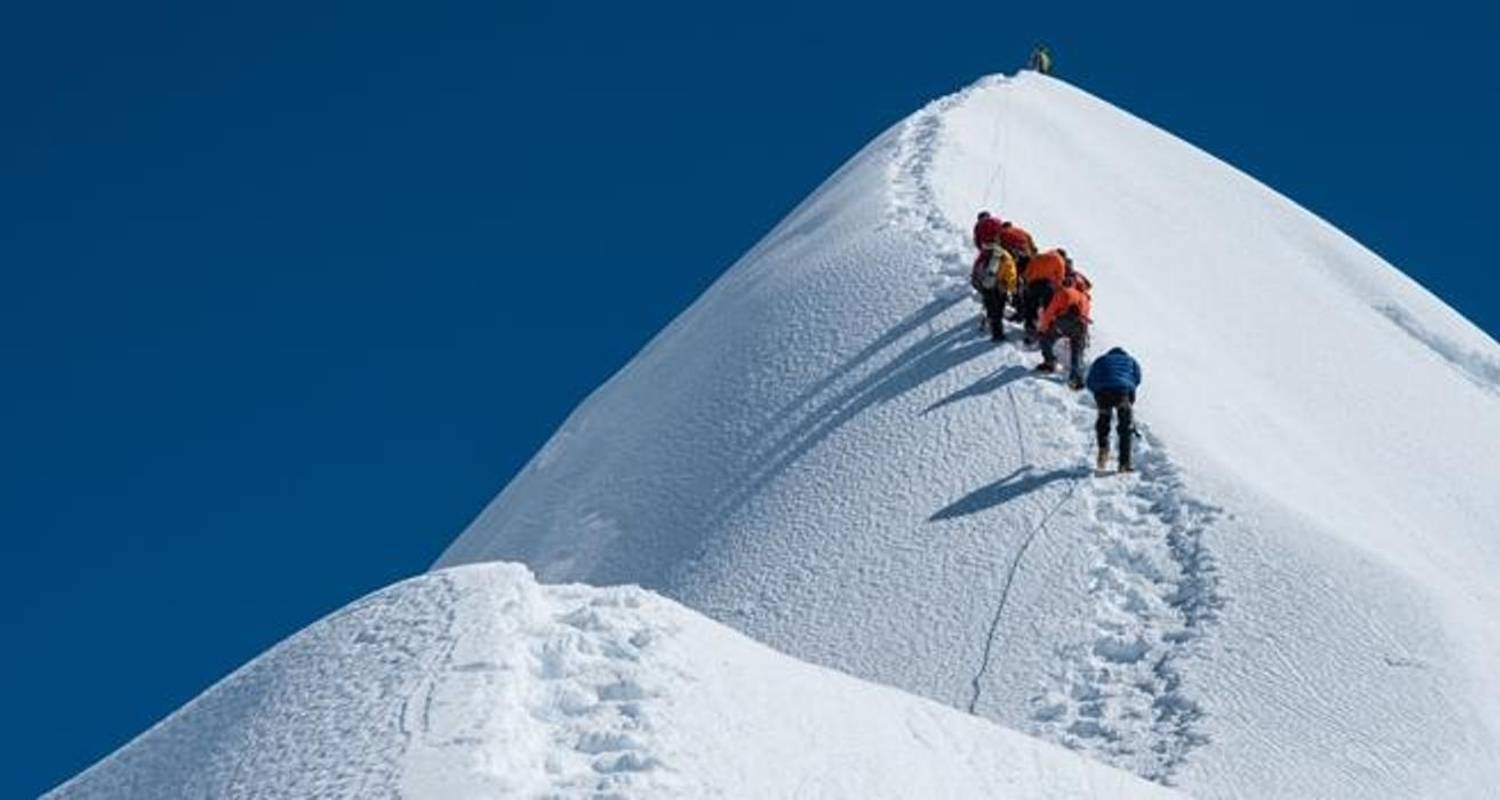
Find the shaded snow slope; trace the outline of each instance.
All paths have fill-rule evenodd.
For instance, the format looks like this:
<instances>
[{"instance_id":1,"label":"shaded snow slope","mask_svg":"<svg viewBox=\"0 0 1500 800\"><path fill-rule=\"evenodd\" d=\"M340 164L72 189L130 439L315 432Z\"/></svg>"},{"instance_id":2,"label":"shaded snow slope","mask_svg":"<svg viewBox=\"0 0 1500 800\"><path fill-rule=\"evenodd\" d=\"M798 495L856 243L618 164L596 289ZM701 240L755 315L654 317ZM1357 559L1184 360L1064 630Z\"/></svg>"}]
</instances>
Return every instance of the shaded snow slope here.
<instances>
[{"instance_id":1,"label":"shaded snow slope","mask_svg":"<svg viewBox=\"0 0 1500 800\"><path fill-rule=\"evenodd\" d=\"M545 580L643 583L792 655L984 715L1201 796L1476 796L1500 781L1500 693L1486 671L1499 660L1500 492L1500 347L1453 311L1349 238L1224 163L1063 83L1029 74L986 80L926 108L867 146L585 403L438 562L525 561ZM968 226L982 204L1023 222L1044 245L1065 245L1095 281L1096 350L1121 343L1143 359L1146 380L1139 408L1146 430L1139 476L1096 480L1083 471L1091 446L1089 401L1026 371L1037 357L983 340L965 286Z\"/></svg>"},{"instance_id":2,"label":"shaded snow slope","mask_svg":"<svg viewBox=\"0 0 1500 800\"><path fill-rule=\"evenodd\" d=\"M269 651L109 758L56 791L55 797L433 797L928 797L1079 798L1166 797L1170 791L935 703L794 661L659 596L631 587L540 586L518 565L488 564L443 571L407 581L353 603Z\"/></svg>"}]
</instances>

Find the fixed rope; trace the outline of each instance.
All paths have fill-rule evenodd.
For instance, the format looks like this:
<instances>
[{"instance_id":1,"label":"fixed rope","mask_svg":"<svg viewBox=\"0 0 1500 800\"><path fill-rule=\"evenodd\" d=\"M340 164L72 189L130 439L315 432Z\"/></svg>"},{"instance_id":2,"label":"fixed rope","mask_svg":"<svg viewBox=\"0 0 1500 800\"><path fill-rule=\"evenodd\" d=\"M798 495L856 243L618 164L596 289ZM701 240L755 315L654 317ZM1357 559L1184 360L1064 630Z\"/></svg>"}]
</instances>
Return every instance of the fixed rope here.
<instances>
[{"instance_id":1,"label":"fixed rope","mask_svg":"<svg viewBox=\"0 0 1500 800\"><path fill-rule=\"evenodd\" d=\"M1066 492L1046 513L1027 535L1011 562L1003 586L999 603L988 630L980 669L971 681L972 694L968 709L969 714L977 714L977 706L982 694L982 682L992 662L992 652L997 631L1008 601L1008 596L1018 569L1027 551L1040 532L1044 530L1051 519L1074 494L1079 483L1078 478L1071 478Z\"/></svg>"},{"instance_id":2,"label":"fixed rope","mask_svg":"<svg viewBox=\"0 0 1500 800\"><path fill-rule=\"evenodd\" d=\"M1030 546L1058 511L1072 498L1080 482L1078 478L1069 478L1068 489L1057 502L1050 507L1023 540L1008 568L998 604L988 629L980 667L971 681L972 695L967 709L970 714L977 714L977 707L982 694L982 683L992 663L992 655L996 634L1008 602L1008 596L1021 563ZM1007 386L1007 395L1011 404L1013 422L1017 433L1017 448L1024 464L1027 460L1024 433L1022 429L1020 409L1013 390Z\"/></svg>"},{"instance_id":3,"label":"fixed rope","mask_svg":"<svg viewBox=\"0 0 1500 800\"><path fill-rule=\"evenodd\" d=\"M1001 97L995 111L989 150L995 162L977 206L983 209L992 198L996 204L1004 205L1009 171L1005 169L1011 139L1008 121L1011 92L1009 79L1003 84ZM1000 184L1000 191L998 195L993 194L997 179Z\"/></svg>"}]
</instances>

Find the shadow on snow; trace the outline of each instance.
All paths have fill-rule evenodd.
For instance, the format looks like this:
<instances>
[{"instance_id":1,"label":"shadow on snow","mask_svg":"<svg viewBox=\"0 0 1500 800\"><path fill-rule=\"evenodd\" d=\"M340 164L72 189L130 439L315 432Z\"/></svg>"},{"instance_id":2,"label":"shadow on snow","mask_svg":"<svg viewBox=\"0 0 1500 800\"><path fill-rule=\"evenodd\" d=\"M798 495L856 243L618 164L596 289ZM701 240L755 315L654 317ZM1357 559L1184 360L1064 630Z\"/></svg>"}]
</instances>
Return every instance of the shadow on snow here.
<instances>
[{"instance_id":1,"label":"shadow on snow","mask_svg":"<svg viewBox=\"0 0 1500 800\"><path fill-rule=\"evenodd\" d=\"M1026 465L997 481L972 492L934 513L928 521L941 521L974 514L1003 504L1038 490L1054 482L1085 477L1089 473L1086 467L1061 468L1042 473L1036 471L1035 467Z\"/></svg>"},{"instance_id":2,"label":"shadow on snow","mask_svg":"<svg viewBox=\"0 0 1500 800\"><path fill-rule=\"evenodd\" d=\"M1032 374L1033 371L1019 365L1010 365L993 373L958 391L932 404L921 413L925 414L963 400L979 397L1002 388L1011 383Z\"/></svg>"},{"instance_id":3,"label":"shadow on snow","mask_svg":"<svg viewBox=\"0 0 1500 800\"><path fill-rule=\"evenodd\" d=\"M723 516L741 505L826 438L867 409L892 400L957 367L994 349L994 345L966 318L944 330L922 337L853 383L820 402L815 399L914 332L963 299L939 299L922 307L872 342L829 375L781 408L765 428L775 429L790 424L790 428L757 452L745 471L748 477L719 505L717 513Z\"/></svg>"}]
</instances>

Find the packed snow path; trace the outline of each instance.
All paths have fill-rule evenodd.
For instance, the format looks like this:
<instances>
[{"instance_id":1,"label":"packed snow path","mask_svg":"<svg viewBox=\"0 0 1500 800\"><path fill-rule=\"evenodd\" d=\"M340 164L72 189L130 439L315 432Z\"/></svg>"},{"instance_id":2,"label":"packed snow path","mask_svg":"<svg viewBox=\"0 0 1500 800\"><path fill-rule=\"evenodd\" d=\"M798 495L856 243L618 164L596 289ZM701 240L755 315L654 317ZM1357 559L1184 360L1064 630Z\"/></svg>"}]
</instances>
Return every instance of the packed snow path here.
<instances>
[{"instance_id":1,"label":"packed snow path","mask_svg":"<svg viewBox=\"0 0 1500 800\"><path fill-rule=\"evenodd\" d=\"M1097 478L1085 466L1093 449L1076 434L1093 429L1093 406L1083 396L1027 371L1038 361L1034 346L1020 350L1018 329L1008 324L1010 336L995 374L933 405L929 412L963 400L981 400L1003 385L1005 399L1000 405L1015 427L1017 452L1024 467L936 512L934 520L963 515L999 504L1031 480L1054 484L1022 496L1037 520L1018 545L1007 569L967 710L979 713L985 680L999 646L994 642L1011 590L1033 543L1058 513L1077 516L1089 541L1076 543L1089 557L1088 573L1092 615L1087 639L1057 644L1058 661L1050 687L1032 699L1034 732L1166 784L1191 751L1209 740L1197 724L1204 711L1182 669L1223 603L1206 539L1218 509L1192 497L1161 445L1149 433L1138 447L1139 473ZM969 91L939 101L910 119L901 130L892 181L892 219L932 248L933 287L938 298L968 295L969 254L961 248L969 237L938 209L931 181L942 134L944 113L963 103ZM1005 167L1003 148L993 152L996 164L986 185L992 192ZM1027 408L1041 410L1027 419L1016 392L1028 393ZM995 142L1004 142L1005 121L997 113ZM1048 468L1055 482L1036 476Z\"/></svg>"},{"instance_id":2,"label":"packed snow path","mask_svg":"<svg viewBox=\"0 0 1500 800\"><path fill-rule=\"evenodd\" d=\"M1500 692L1488 674L1500 657L1500 546L1490 521L1500 518L1500 404L1492 374L1500 346L1367 250L1255 181L1159 130L1061 82L1030 74L985 80L924 110L864 148L584 404L439 561L523 560L547 581L629 582L657 589L790 654L1029 730L1204 797L1479 795L1500 781ZM1082 478L1092 448L1088 401L1028 372L1034 357L983 339L967 296L968 226L983 205L1025 224L1044 246L1065 245L1095 282L1095 351L1124 344L1146 367L1139 412L1147 430L1137 477Z\"/></svg>"},{"instance_id":3,"label":"packed snow path","mask_svg":"<svg viewBox=\"0 0 1500 800\"><path fill-rule=\"evenodd\" d=\"M671 602L634 587L541 586L518 565L487 564L446 570L389 587L319 622L252 662L117 753L52 793L55 798L535 798L994 797L1061 800L1171 797L1170 791L927 700L791 660Z\"/></svg>"}]
</instances>

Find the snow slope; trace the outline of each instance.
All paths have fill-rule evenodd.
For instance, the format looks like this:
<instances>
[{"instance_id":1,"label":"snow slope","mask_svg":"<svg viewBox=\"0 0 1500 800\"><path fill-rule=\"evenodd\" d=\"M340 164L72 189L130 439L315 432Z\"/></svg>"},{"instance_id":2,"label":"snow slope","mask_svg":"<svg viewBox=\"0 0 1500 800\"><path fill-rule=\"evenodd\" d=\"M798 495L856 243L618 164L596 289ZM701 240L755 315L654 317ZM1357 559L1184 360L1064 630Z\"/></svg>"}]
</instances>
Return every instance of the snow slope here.
<instances>
[{"instance_id":1,"label":"snow slope","mask_svg":"<svg viewBox=\"0 0 1500 800\"><path fill-rule=\"evenodd\" d=\"M490 560L525 561L544 580L643 584L792 655L989 717L1203 797L1484 796L1500 779L1500 689L1487 673L1500 659L1500 491L1500 346L1377 256L1254 180L1158 129L1061 82L1026 74L984 80L919 112L867 146L588 400L447 552L438 567ZM1036 356L983 340L965 286L968 224L982 205L1023 222L1044 245L1065 245L1095 282L1096 351L1120 343L1142 358L1146 379L1138 409L1147 429L1139 476L1095 480L1081 470L1091 448L1089 401L1027 373Z\"/></svg>"},{"instance_id":2,"label":"snow slope","mask_svg":"<svg viewBox=\"0 0 1500 800\"><path fill-rule=\"evenodd\" d=\"M636 588L542 587L518 565L486 564L432 573L374 593L306 629L241 669L105 761L53 792L54 797L297 797L860 797L1148 798L1172 796L1171 791L932 702L794 661L657 595Z\"/></svg>"}]
</instances>

